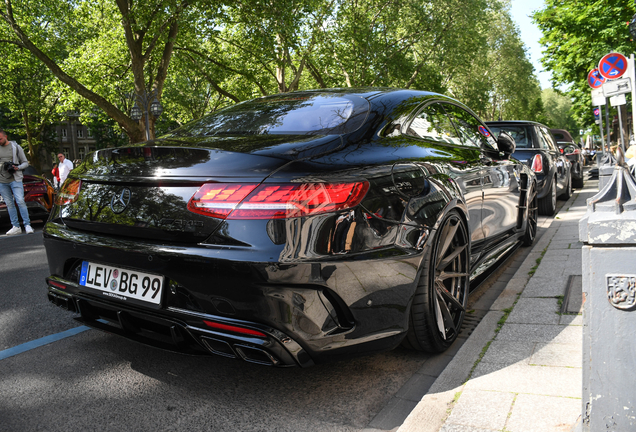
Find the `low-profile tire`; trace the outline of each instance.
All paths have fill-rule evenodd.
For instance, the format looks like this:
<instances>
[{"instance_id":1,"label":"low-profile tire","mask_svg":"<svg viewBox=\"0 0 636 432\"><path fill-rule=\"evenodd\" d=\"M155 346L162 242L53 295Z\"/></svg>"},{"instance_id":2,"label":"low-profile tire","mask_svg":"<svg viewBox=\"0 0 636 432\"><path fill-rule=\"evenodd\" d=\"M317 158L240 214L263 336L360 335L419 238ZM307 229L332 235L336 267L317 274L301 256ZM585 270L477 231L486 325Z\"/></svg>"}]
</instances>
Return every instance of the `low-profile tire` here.
<instances>
[{"instance_id":1,"label":"low-profile tire","mask_svg":"<svg viewBox=\"0 0 636 432\"><path fill-rule=\"evenodd\" d=\"M526 218L526 229L523 237L522 238L522 244L525 246L531 246L536 238L538 222L538 201L535 183L532 183L528 191Z\"/></svg>"},{"instance_id":2,"label":"low-profile tire","mask_svg":"<svg viewBox=\"0 0 636 432\"><path fill-rule=\"evenodd\" d=\"M568 200L572 195L572 178L570 174L567 185L564 191L559 197L559 199L564 200Z\"/></svg>"},{"instance_id":3,"label":"low-profile tire","mask_svg":"<svg viewBox=\"0 0 636 432\"><path fill-rule=\"evenodd\" d=\"M554 176L551 180L550 187L548 194L544 197L539 200L538 204L539 214L547 216L554 216L556 209L556 182Z\"/></svg>"},{"instance_id":4,"label":"low-profile tire","mask_svg":"<svg viewBox=\"0 0 636 432\"><path fill-rule=\"evenodd\" d=\"M465 222L454 209L445 217L431 242L427 247L422 263L419 281L409 314L409 328L403 343L406 347L420 351L438 353L445 351L457 338L465 315L469 288L469 237Z\"/></svg>"}]
</instances>

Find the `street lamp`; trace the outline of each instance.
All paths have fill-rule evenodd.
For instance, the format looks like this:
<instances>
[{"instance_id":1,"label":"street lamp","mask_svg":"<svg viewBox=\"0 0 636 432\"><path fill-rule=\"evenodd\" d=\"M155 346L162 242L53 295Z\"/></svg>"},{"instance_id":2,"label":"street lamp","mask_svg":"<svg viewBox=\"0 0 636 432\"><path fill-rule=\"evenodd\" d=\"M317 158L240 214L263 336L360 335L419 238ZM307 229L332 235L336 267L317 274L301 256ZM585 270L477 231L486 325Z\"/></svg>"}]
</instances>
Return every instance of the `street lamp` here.
<instances>
[{"instance_id":1,"label":"street lamp","mask_svg":"<svg viewBox=\"0 0 636 432\"><path fill-rule=\"evenodd\" d=\"M159 118L163 111L163 108L157 98L157 91L153 90L149 95L145 90L142 94L134 94L136 99L135 105L132 108L130 114L130 118L135 121L139 121L145 115L146 140L150 140L150 134L149 115L152 114L155 120Z\"/></svg>"}]
</instances>

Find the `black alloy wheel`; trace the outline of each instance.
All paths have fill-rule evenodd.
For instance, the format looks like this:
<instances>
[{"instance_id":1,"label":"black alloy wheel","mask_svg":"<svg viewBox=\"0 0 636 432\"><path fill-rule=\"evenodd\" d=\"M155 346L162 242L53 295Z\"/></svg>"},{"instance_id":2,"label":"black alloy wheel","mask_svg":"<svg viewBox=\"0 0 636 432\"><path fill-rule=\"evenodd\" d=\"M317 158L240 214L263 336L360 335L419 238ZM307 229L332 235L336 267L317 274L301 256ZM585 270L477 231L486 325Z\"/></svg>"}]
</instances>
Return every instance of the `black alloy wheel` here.
<instances>
[{"instance_id":1,"label":"black alloy wheel","mask_svg":"<svg viewBox=\"0 0 636 432\"><path fill-rule=\"evenodd\" d=\"M536 237L538 221L538 201L536 188L536 184L532 182L528 194L526 214L526 230L522 240L523 246L528 246L532 245Z\"/></svg>"},{"instance_id":2,"label":"black alloy wheel","mask_svg":"<svg viewBox=\"0 0 636 432\"><path fill-rule=\"evenodd\" d=\"M556 209L557 194L556 187L556 182L553 176L550 182L550 188L548 194L544 197L539 200L539 214L547 216L554 216Z\"/></svg>"},{"instance_id":3,"label":"black alloy wheel","mask_svg":"<svg viewBox=\"0 0 636 432\"><path fill-rule=\"evenodd\" d=\"M445 351L457 338L465 315L469 288L469 238L466 224L456 211L451 211L444 219L425 255L419 282L410 311L408 332L402 345L415 350L436 353Z\"/></svg>"}]
</instances>

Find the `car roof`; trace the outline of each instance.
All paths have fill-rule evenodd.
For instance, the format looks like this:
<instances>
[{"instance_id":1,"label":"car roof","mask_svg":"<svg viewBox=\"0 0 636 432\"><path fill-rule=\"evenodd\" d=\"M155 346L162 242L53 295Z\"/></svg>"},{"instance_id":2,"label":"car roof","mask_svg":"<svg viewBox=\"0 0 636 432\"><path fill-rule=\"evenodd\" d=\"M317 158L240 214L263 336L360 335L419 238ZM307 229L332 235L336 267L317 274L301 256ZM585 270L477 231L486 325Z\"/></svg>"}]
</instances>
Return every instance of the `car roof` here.
<instances>
[{"instance_id":1,"label":"car roof","mask_svg":"<svg viewBox=\"0 0 636 432\"><path fill-rule=\"evenodd\" d=\"M557 140L562 141L574 142L574 141L571 135L567 130L563 129L550 129L550 130Z\"/></svg>"}]
</instances>

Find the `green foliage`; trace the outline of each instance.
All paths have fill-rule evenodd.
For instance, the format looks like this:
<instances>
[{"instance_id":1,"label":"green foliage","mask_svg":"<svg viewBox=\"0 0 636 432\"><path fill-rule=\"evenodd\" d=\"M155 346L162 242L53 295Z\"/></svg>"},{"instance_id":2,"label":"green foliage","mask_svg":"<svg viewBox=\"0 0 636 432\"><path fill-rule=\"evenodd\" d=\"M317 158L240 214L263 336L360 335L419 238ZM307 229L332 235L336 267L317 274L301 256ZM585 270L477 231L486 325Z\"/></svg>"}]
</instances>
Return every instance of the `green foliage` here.
<instances>
[{"instance_id":1,"label":"green foliage","mask_svg":"<svg viewBox=\"0 0 636 432\"><path fill-rule=\"evenodd\" d=\"M137 94L154 91L164 107L164 113L157 123L157 130L164 132L217 109L262 95L314 88L382 86L420 89L450 94L490 120L498 117L536 119L542 112L539 87L505 0L444 0L413 2L398 0L246 0L222 3L211 0L150 0L146 2L115 0L7 0L0 8L0 48L21 49L46 78L39 93L50 95L41 101L47 107L55 100L55 109L60 113L70 110L81 111L83 124L106 124L104 142L115 143L123 130L133 142L144 140L144 120L134 122L129 115Z\"/></svg>"},{"instance_id":2,"label":"green foliage","mask_svg":"<svg viewBox=\"0 0 636 432\"><path fill-rule=\"evenodd\" d=\"M570 98L552 89L544 89L542 93L542 100L546 119L544 123L551 128L562 129L568 130L574 139L578 137L580 128L578 123L575 119Z\"/></svg>"},{"instance_id":3,"label":"green foliage","mask_svg":"<svg viewBox=\"0 0 636 432\"><path fill-rule=\"evenodd\" d=\"M543 34L540 41L545 48L542 63L552 73L553 87L568 86L567 94L573 101L574 116L584 126L592 125L594 121L591 108L590 89L587 83L587 74L597 66L599 61L604 55L614 51L629 55L636 47L630 36L627 24L635 12L634 1L628 0L545 0L545 8L535 13L533 18Z\"/></svg>"}]
</instances>

